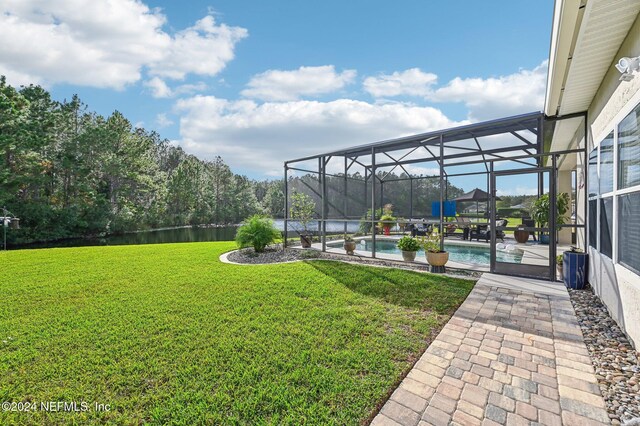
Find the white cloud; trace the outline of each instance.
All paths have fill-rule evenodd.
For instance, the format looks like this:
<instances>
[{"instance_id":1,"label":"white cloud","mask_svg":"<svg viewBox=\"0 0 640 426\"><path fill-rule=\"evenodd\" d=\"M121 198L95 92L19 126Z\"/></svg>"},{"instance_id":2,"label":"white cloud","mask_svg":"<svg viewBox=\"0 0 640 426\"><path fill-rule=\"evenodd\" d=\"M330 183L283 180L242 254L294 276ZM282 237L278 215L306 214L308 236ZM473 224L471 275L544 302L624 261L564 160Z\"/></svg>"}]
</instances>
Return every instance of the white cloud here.
<instances>
[{"instance_id":1,"label":"white cloud","mask_svg":"<svg viewBox=\"0 0 640 426\"><path fill-rule=\"evenodd\" d=\"M426 98L441 102L462 102L469 110L469 116L473 121L478 121L507 116L534 111L539 111L543 108L546 83L546 78L548 61L546 60L532 70L521 69L516 73L495 78L464 78L456 77L445 86L437 89Z\"/></svg>"},{"instance_id":2,"label":"white cloud","mask_svg":"<svg viewBox=\"0 0 640 426\"><path fill-rule=\"evenodd\" d=\"M36 83L41 80L40 78L30 74L16 71L7 67L0 62L0 75L7 77L7 83L15 87L22 86L27 86L31 84Z\"/></svg>"},{"instance_id":3,"label":"white cloud","mask_svg":"<svg viewBox=\"0 0 640 426\"><path fill-rule=\"evenodd\" d=\"M162 128L170 126L175 123L172 120L167 117L166 113L161 113L156 116L156 123L160 129L161 128Z\"/></svg>"},{"instance_id":4,"label":"white cloud","mask_svg":"<svg viewBox=\"0 0 640 426\"><path fill-rule=\"evenodd\" d=\"M546 60L532 70L521 69L515 73L499 77L481 78L466 78L456 77L440 88L436 87L437 78L435 74L423 72L416 68L390 74L366 78L363 83L364 90L376 97L413 96L421 96L429 101L445 103L464 103L468 110L468 116L471 121L479 121L514 115L522 113L542 110L546 84L547 62Z\"/></svg>"},{"instance_id":5,"label":"white cloud","mask_svg":"<svg viewBox=\"0 0 640 426\"><path fill-rule=\"evenodd\" d=\"M437 81L437 76L432 73L426 73L417 68L413 68L400 72L395 72L390 75L380 75L376 77L368 77L364 80L363 84L365 91L376 97L397 96L401 95L418 96L426 96L431 92L431 88Z\"/></svg>"},{"instance_id":6,"label":"white cloud","mask_svg":"<svg viewBox=\"0 0 640 426\"><path fill-rule=\"evenodd\" d=\"M403 165L405 169L412 175L417 176L415 175L432 176L439 176L440 172L440 168L429 167L417 166L412 164ZM398 172L398 169L395 170ZM399 170L402 171L402 169Z\"/></svg>"},{"instance_id":7,"label":"white cloud","mask_svg":"<svg viewBox=\"0 0 640 426\"><path fill-rule=\"evenodd\" d=\"M153 98L170 98L178 95L191 94L198 92L201 92L207 89L207 85L203 82L199 82L194 84L185 84L177 86L175 89L170 88L165 81L158 77L154 77L149 80L144 82L143 85L149 89Z\"/></svg>"},{"instance_id":8,"label":"white cloud","mask_svg":"<svg viewBox=\"0 0 640 426\"><path fill-rule=\"evenodd\" d=\"M212 16L206 16L191 27L171 35L162 29L166 22L165 16L157 9L151 9L139 0L3 0L0 5L0 70L12 84L27 83L38 83L46 85L61 83L120 89L139 80L145 67L154 75L162 77L183 78L188 73L211 76L217 73L232 59L235 44L246 35L246 29L216 24Z\"/></svg>"},{"instance_id":9,"label":"white cloud","mask_svg":"<svg viewBox=\"0 0 640 426\"><path fill-rule=\"evenodd\" d=\"M195 96L191 98L178 100L175 111L181 115L180 124L181 146L189 152L207 158L220 155L236 170L241 169L277 175L281 174L283 161L364 143L450 127L459 124L450 120L440 110L429 107L419 107L398 103L382 105L347 99L341 99L330 102L298 101L259 104L249 100L231 101L210 96Z\"/></svg>"},{"instance_id":10,"label":"white cloud","mask_svg":"<svg viewBox=\"0 0 640 426\"><path fill-rule=\"evenodd\" d=\"M234 48L237 43L248 35L247 29L237 27L230 27L224 24L217 25L213 16L209 15L197 21L195 25L175 34L163 58L151 64L150 73L154 75L176 79L182 79L189 73L206 76L213 76L220 72L234 57Z\"/></svg>"},{"instance_id":11,"label":"white cloud","mask_svg":"<svg viewBox=\"0 0 640 426\"><path fill-rule=\"evenodd\" d=\"M504 189L496 189L496 193L498 196L521 195L538 195L538 188L534 187L516 186L516 187Z\"/></svg>"},{"instance_id":12,"label":"white cloud","mask_svg":"<svg viewBox=\"0 0 640 426\"><path fill-rule=\"evenodd\" d=\"M173 96L173 92L169 87L163 80L158 77L153 77L153 78L143 83L144 86L150 89L151 93L154 98L168 98Z\"/></svg>"},{"instance_id":13,"label":"white cloud","mask_svg":"<svg viewBox=\"0 0 640 426\"><path fill-rule=\"evenodd\" d=\"M198 82L193 84L183 84L178 86L173 90L173 94L177 96L178 95L192 94L197 92L201 92L207 89L209 87L203 82Z\"/></svg>"},{"instance_id":14,"label":"white cloud","mask_svg":"<svg viewBox=\"0 0 640 426\"><path fill-rule=\"evenodd\" d=\"M198 96L178 101L177 110L182 116L180 123L181 145L190 152L205 156L220 155L234 167L280 176L282 160L300 157L364 143L466 124L472 121L511 115L539 109L543 102L546 61L532 70L521 70L514 74L496 78L457 78L440 88L436 88L437 76L415 69L364 79L364 89L377 96L394 96L418 94L429 100L440 102L464 102L469 111L469 120L454 122L437 109L400 103L381 102L371 103L345 99L328 102L299 101L301 94L294 89L286 90L298 75L265 73L262 86L261 98L280 100L288 96L297 100L286 102L266 102L262 104L247 100L233 101L212 97ZM508 137L480 138L484 148L489 148L513 144ZM431 175L438 171L427 166L410 165L411 173ZM425 155L423 153L413 153L409 157ZM332 66L329 71L336 76ZM260 86L254 83L253 90Z\"/></svg>"},{"instance_id":15,"label":"white cloud","mask_svg":"<svg viewBox=\"0 0 640 426\"><path fill-rule=\"evenodd\" d=\"M304 97L315 96L334 92L353 82L356 76L356 70L347 70L337 74L333 65L325 65L327 66L307 67L303 66L296 70L269 70L253 77L248 84L248 88L241 92L242 96L268 101L291 101L298 100Z\"/></svg>"},{"instance_id":16,"label":"white cloud","mask_svg":"<svg viewBox=\"0 0 640 426\"><path fill-rule=\"evenodd\" d=\"M513 74L495 78L457 78L440 88L435 87L436 76L410 70L368 80L367 90L387 96L420 92L428 100L440 102L463 102L468 109L468 120L454 123L437 108L400 103L381 102L371 103L341 98L331 102L300 101L258 103L250 100L231 101L210 96L198 96L178 101L175 111L181 115L180 126L181 144L187 151L207 157L220 154L232 167L280 176L283 160L325 152L340 148L465 124L474 121L506 116L540 109L543 103L546 68L546 61L532 70L521 70ZM480 137L480 142L485 149L514 144L511 137ZM412 173L432 174L432 168L416 164L412 168ZM283 90L270 97L280 99L291 93L301 96L298 92ZM531 188L516 188L528 194Z\"/></svg>"}]
</instances>

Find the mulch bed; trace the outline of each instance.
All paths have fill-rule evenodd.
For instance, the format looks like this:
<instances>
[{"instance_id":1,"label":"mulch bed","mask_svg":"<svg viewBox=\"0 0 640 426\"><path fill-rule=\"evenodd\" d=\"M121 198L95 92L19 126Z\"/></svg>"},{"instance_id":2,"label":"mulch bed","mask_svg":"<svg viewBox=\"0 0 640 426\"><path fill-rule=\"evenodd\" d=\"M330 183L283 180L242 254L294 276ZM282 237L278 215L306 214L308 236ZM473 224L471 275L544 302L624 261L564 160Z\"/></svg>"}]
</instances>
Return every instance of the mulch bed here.
<instances>
[{"instance_id":1,"label":"mulch bed","mask_svg":"<svg viewBox=\"0 0 640 426\"><path fill-rule=\"evenodd\" d=\"M429 272L429 266L425 264L413 263L407 263L400 261L393 261L380 259L376 259L355 255L342 255L323 252L313 249L292 249L288 248L283 250L281 246L273 246L268 248L262 253L256 253L252 248L248 248L235 251L229 254L227 258L232 262L246 264L263 264L278 263L299 260L306 260L319 259L345 261L366 265L377 266L391 267L425 272ZM482 273L472 271L448 268L446 275L453 275L459 278L479 278Z\"/></svg>"}]
</instances>

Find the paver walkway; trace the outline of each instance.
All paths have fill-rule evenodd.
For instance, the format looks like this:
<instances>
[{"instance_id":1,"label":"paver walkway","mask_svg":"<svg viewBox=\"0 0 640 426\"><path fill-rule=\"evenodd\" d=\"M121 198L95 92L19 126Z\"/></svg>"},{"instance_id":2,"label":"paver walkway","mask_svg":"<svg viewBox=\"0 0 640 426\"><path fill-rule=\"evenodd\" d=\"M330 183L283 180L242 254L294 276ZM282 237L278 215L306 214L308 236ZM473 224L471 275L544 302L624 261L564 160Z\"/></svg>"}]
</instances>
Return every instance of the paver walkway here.
<instances>
[{"instance_id":1,"label":"paver walkway","mask_svg":"<svg viewBox=\"0 0 640 426\"><path fill-rule=\"evenodd\" d=\"M373 420L371 425L546 425L571 425L590 426L610 423L583 337L567 292L562 284L488 274L484 274L471 293Z\"/></svg>"}]
</instances>

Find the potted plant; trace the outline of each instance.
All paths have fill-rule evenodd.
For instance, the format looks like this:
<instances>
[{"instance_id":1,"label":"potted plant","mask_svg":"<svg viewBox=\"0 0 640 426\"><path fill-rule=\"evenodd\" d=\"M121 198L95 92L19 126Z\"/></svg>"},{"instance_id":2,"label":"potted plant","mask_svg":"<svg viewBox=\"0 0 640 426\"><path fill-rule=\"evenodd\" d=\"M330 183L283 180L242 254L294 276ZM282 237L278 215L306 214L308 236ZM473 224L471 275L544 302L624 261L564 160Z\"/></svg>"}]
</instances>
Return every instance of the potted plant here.
<instances>
[{"instance_id":1,"label":"potted plant","mask_svg":"<svg viewBox=\"0 0 640 426\"><path fill-rule=\"evenodd\" d=\"M544 228L549 226L550 204L549 194L544 194L534 201L531 210L531 218L535 220L539 227ZM561 225L565 223L565 215L567 212L569 205L569 197L567 193L558 193L556 199L556 225ZM542 234L539 241L544 244L549 244L549 234Z\"/></svg>"},{"instance_id":2,"label":"potted plant","mask_svg":"<svg viewBox=\"0 0 640 426\"><path fill-rule=\"evenodd\" d=\"M401 250L404 261L410 262L415 261L416 255L420 247L420 243L417 239L407 235L401 238L397 243L397 247Z\"/></svg>"},{"instance_id":3,"label":"potted plant","mask_svg":"<svg viewBox=\"0 0 640 426\"><path fill-rule=\"evenodd\" d=\"M378 225L383 229L384 235L390 236L390 228L396 224L388 222L395 222L397 218L393 216L393 204L386 204L383 208L382 214L379 219L382 222Z\"/></svg>"},{"instance_id":4,"label":"potted plant","mask_svg":"<svg viewBox=\"0 0 640 426\"><path fill-rule=\"evenodd\" d=\"M300 192L294 191L291 196L291 201L290 214L291 218L297 221L302 228L302 230L299 234L302 247L307 248L311 247L312 239L308 227L309 224L312 220L315 213L315 203L309 195Z\"/></svg>"},{"instance_id":5,"label":"potted plant","mask_svg":"<svg viewBox=\"0 0 640 426\"><path fill-rule=\"evenodd\" d=\"M563 276L563 255L557 255L556 258L556 266L557 272L562 280Z\"/></svg>"},{"instance_id":6,"label":"potted plant","mask_svg":"<svg viewBox=\"0 0 640 426\"><path fill-rule=\"evenodd\" d=\"M345 233L344 238L344 242L343 247L347 254L352 255L354 254L354 250L356 249L356 243L352 236Z\"/></svg>"},{"instance_id":7,"label":"potted plant","mask_svg":"<svg viewBox=\"0 0 640 426\"><path fill-rule=\"evenodd\" d=\"M444 267L448 261L449 253L441 249L440 243L441 241L441 237L437 229L434 229L434 231L426 237L422 237L421 245L425 250L425 254L428 262L432 267L432 272L444 272Z\"/></svg>"}]
</instances>

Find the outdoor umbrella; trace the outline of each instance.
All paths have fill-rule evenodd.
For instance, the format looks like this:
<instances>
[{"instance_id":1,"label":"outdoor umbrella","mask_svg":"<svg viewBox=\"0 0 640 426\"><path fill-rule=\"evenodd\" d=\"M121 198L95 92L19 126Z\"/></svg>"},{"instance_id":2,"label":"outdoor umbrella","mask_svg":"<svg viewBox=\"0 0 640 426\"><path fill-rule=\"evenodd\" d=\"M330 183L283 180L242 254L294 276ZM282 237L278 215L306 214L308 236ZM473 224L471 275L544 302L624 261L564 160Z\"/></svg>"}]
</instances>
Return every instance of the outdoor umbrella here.
<instances>
[{"instance_id":1,"label":"outdoor umbrella","mask_svg":"<svg viewBox=\"0 0 640 426\"><path fill-rule=\"evenodd\" d=\"M476 188L471 191L464 194L454 199L454 201L463 202L471 202L476 201L476 215L479 211L478 204L480 202L485 202L489 200L489 194L481 189ZM496 197L496 200L501 200L501 197Z\"/></svg>"}]
</instances>

